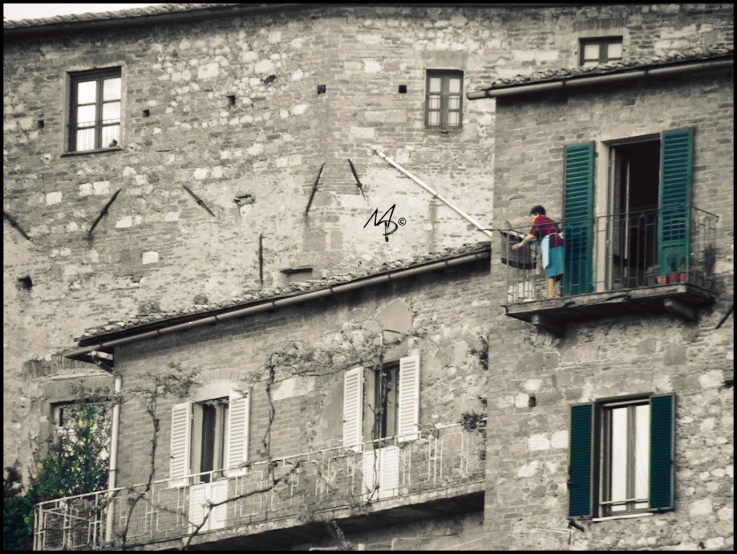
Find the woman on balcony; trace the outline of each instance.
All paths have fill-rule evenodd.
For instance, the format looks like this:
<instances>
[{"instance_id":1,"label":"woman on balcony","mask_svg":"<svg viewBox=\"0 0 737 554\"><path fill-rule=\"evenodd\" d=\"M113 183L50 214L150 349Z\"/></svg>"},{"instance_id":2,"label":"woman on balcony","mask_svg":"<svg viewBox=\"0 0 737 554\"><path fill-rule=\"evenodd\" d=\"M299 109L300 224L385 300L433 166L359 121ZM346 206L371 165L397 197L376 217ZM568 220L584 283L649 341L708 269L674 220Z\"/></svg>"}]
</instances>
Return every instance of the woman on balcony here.
<instances>
[{"instance_id":1,"label":"woman on balcony","mask_svg":"<svg viewBox=\"0 0 737 554\"><path fill-rule=\"evenodd\" d=\"M541 245L543 266L545 271L547 287L547 298L553 298L555 294L555 281L561 278L563 271L563 252L564 242L557 223L547 217L545 207L536 204L530 211L530 215L532 226L530 231L521 242L512 246L513 250L517 250L532 240L537 240Z\"/></svg>"}]
</instances>

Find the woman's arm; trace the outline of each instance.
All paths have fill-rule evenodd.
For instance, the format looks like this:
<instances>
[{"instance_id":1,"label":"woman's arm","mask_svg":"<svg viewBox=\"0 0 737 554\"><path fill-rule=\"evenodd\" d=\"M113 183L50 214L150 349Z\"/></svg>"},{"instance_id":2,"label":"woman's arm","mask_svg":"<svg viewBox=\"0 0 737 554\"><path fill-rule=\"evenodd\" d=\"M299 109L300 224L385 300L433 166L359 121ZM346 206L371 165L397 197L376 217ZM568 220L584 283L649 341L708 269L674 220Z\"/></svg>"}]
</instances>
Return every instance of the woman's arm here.
<instances>
[{"instance_id":1,"label":"woman's arm","mask_svg":"<svg viewBox=\"0 0 737 554\"><path fill-rule=\"evenodd\" d=\"M536 239L534 235L530 233L525 236L521 242L512 246L512 250L516 250L522 247L528 242L529 242Z\"/></svg>"}]
</instances>

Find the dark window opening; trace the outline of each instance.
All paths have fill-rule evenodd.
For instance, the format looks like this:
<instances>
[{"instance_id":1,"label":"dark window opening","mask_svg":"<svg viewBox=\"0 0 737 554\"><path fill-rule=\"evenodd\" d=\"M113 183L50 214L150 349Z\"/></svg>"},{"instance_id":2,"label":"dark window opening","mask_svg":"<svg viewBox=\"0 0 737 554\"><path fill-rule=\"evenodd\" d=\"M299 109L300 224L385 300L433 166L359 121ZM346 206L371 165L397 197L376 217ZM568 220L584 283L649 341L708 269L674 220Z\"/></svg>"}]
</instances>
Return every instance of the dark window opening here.
<instances>
[{"instance_id":1,"label":"dark window opening","mask_svg":"<svg viewBox=\"0 0 737 554\"><path fill-rule=\"evenodd\" d=\"M463 73L459 71L432 71L428 70L426 84L425 119L426 128L437 128L444 131L451 129L460 129L462 122L462 109Z\"/></svg>"},{"instance_id":2,"label":"dark window opening","mask_svg":"<svg viewBox=\"0 0 737 554\"><path fill-rule=\"evenodd\" d=\"M603 37L580 39L580 66L596 65L622 60L622 54L623 38L619 36L617 37Z\"/></svg>"},{"instance_id":3,"label":"dark window opening","mask_svg":"<svg viewBox=\"0 0 737 554\"><path fill-rule=\"evenodd\" d=\"M120 68L106 70L86 72L71 75L70 113L69 122L69 152L79 152L107 148L117 146L120 142L122 83Z\"/></svg>"},{"instance_id":4,"label":"dark window opening","mask_svg":"<svg viewBox=\"0 0 737 554\"><path fill-rule=\"evenodd\" d=\"M398 92L401 94L406 94L407 92L407 85L399 85L398 88Z\"/></svg>"},{"instance_id":5,"label":"dark window opening","mask_svg":"<svg viewBox=\"0 0 737 554\"><path fill-rule=\"evenodd\" d=\"M326 92L326 85L322 84L324 85L318 85L317 88L317 94L322 94Z\"/></svg>"},{"instance_id":6,"label":"dark window opening","mask_svg":"<svg viewBox=\"0 0 737 554\"><path fill-rule=\"evenodd\" d=\"M17 279L17 288L20 290L30 291L33 285L32 280L30 276L25 276Z\"/></svg>"},{"instance_id":7,"label":"dark window opening","mask_svg":"<svg viewBox=\"0 0 737 554\"><path fill-rule=\"evenodd\" d=\"M228 95L227 98L229 107L230 106L234 106L236 103L236 99L235 95Z\"/></svg>"},{"instance_id":8,"label":"dark window opening","mask_svg":"<svg viewBox=\"0 0 737 554\"><path fill-rule=\"evenodd\" d=\"M300 268L285 269L281 271L282 275L282 284L287 285L293 283L302 282L313 278L313 268L309 267L304 267Z\"/></svg>"},{"instance_id":9,"label":"dark window opening","mask_svg":"<svg viewBox=\"0 0 737 554\"><path fill-rule=\"evenodd\" d=\"M143 110L142 114L144 118L148 118L150 115L150 110L146 109L147 110Z\"/></svg>"},{"instance_id":10,"label":"dark window opening","mask_svg":"<svg viewBox=\"0 0 737 554\"><path fill-rule=\"evenodd\" d=\"M399 363L384 366L380 371L375 372L374 401L374 410L375 414L373 440L386 439L397 435L398 380L399 368Z\"/></svg>"},{"instance_id":11,"label":"dark window opening","mask_svg":"<svg viewBox=\"0 0 737 554\"><path fill-rule=\"evenodd\" d=\"M611 285L615 288L630 288L646 282L645 276L648 269L657 263L657 227L659 192L660 139L621 145L612 147L611 202L610 242L611 246L610 273Z\"/></svg>"},{"instance_id":12,"label":"dark window opening","mask_svg":"<svg viewBox=\"0 0 737 554\"><path fill-rule=\"evenodd\" d=\"M229 406L227 397L193 404L192 433L192 470L195 475L195 482L207 483L219 476L218 471L223 469L225 464L228 420L228 410Z\"/></svg>"},{"instance_id":13,"label":"dark window opening","mask_svg":"<svg viewBox=\"0 0 737 554\"><path fill-rule=\"evenodd\" d=\"M37 121L38 130L39 129L44 129L45 124L44 120L41 119Z\"/></svg>"}]
</instances>

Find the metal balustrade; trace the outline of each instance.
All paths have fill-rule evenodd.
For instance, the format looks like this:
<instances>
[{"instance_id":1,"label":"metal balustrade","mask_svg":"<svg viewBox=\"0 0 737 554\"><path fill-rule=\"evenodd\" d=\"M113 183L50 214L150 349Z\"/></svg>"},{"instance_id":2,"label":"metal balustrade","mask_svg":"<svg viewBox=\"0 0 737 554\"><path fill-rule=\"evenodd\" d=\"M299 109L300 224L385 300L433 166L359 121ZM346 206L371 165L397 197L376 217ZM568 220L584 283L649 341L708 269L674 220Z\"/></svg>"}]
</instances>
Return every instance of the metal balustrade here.
<instances>
[{"instance_id":1,"label":"metal balustrade","mask_svg":"<svg viewBox=\"0 0 737 554\"><path fill-rule=\"evenodd\" d=\"M364 443L351 448L341 447L295 455L269 461L256 462L236 471L215 471L189 476L189 484L171 487L169 480L157 480L148 485L143 484L63 498L40 503L35 508L34 550L88 550L121 547L125 538L125 545L138 545L188 536L200 525L199 534L232 527L293 517L306 522L316 514L346 507L380 503L386 500L483 481L485 468L485 430L468 431L457 424L418 434L414 440L403 442L395 438Z\"/></svg>"},{"instance_id":2,"label":"metal balustrade","mask_svg":"<svg viewBox=\"0 0 737 554\"><path fill-rule=\"evenodd\" d=\"M707 289L713 289L716 254L716 227L718 216L693 207L644 210L595 217L590 220L561 222L560 229L565 242L564 273L555 295L569 296L591 292L604 292L662 285L677 282L695 284ZM530 225L501 231L501 260L506 272L507 304L547 299L545 272L542 266L540 245L534 240L518 250L511 249L530 231Z\"/></svg>"}]
</instances>

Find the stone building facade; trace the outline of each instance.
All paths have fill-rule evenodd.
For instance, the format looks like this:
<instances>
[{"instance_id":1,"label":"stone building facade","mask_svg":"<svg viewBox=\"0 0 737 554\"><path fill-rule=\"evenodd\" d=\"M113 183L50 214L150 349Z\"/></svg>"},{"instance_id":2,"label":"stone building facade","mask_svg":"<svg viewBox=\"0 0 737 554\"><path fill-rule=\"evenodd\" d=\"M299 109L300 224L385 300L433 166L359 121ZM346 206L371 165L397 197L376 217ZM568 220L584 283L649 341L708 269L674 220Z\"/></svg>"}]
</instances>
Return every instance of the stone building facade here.
<instances>
[{"instance_id":1,"label":"stone building facade","mask_svg":"<svg viewBox=\"0 0 737 554\"><path fill-rule=\"evenodd\" d=\"M479 231L374 154L375 149L390 156L489 228L519 226L531 203L543 202L553 215L561 216L559 143L600 135L605 122L615 138L691 126L710 129L718 146L697 145L694 188L700 208L720 215L717 272L722 279L716 304L697 326L715 326L730 301L732 193L721 173L730 171L731 129L725 125L731 109L723 80L657 84L653 90L625 87L606 96L571 95L566 105L553 98L517 105L461 97L461 127L444 130L427 126L427 75L462 76L462 93L481 90L495 80L579 66L584 43L620 36L622 60L673 55L691 47L733 47L732 4L591 5L347 6L194 5L159 7L98 16L4 23L4 297L5 313L4 464L30 467L34 438L45 435L51 404L70 399L67 377L102 379L90 364L61 357L75 340L106 322L154 321L195 303L197 311L220 309L240 301L244 292L306 280L381 269L382 265L479 241ZM705 403L732 393L715 385L731 377L700 372L695 360L714 355L709 371L726 371L731 364L730 320L710 333L666 318L669 334L643 329L640 317L590 326L573 323L563 339L552 339L499 314L508 292L499 255L493 254L489 294L474 297L487 312L491 366L500 375L484 396L494 417L530 421L517 430L519 457L499 459L499 442L489 441L485 524L494 540L531 547L568 535L516 533L536 512L525 512L552 487L558 495L545 499L550 528L560 530L564 501L567 401L602 398L599 376L533 374L552 368L619 361L632 329L640 324L633 365L648 365L653 353L663 353L669 367L680 367L669 384L652 385L645 376L633 392L676 390L675 377L688 379ZM69 127L74 78L100 68L120 71L120 133L115 145L93 152L74 152ZM711 522L706 531L690 530L672 544L726 546L729 502L705 495L697 480L720 490L732 470L727 462L720 468L689 467L693 501ZM373 212L392 207L407 223L385 239L380 226L365 225ZM433 400L445 422L454 421L466 407L447 395ZM539 392L540 407L526 408L530 392L546 387L550 377L550 414ZM697 94L715 98L714 113L692 108ZM663 104L690 111L690 116L652 112ZM695 407L678 425L702 426ZM637 545L628 526L616 540L629 547ZM500 519L495 498L507 504L505 495L516 496ZM446 373L457 363L445 357L438 362ZM712 415L714 427L727 425L721 416ZM522 339L530 352L509 347ZM464 342L482 334L465 329ZM548 470L553 478L531 487ZM611 369L623 381L625 368ZM613 534L594 524L594 533ZM500 466L507 476L493 477Z\"/></svg>"},{"instance_id":2,"label":"stone building facade","mask_svg":"<svg viewBox=\"0 0 737 554\"><path fill-rule=\"evenodd\" d=\"M575 70L502 81L472 96L496 98L497 138L495 152L494 221L508 217L522 236L530 227L522 218L534 204L544 204L550 217L561 222L567 250L561 289L580 287L581 244L576 211L585 208L590 288L549 300L531 281L544 278L515 260L503 233L493 247L490 293L492 306L505 305L504 313L492 308L489 359L494 359L494 393L486 412L496 431L488 433L485 525L490 543L516 548L649 549L731 549L733 545L733 367L734 363L733 288L733 50L631 61L593 72ZM664 265L673 218L662 190L684 187L686 206L676 226L684 230L685 274L664 286L644 279L645 263ZM644 440L643 447L617 440L610 413L634 400L651 412L650 427L633 433ZM634 460L626 475L636 475L640 464L643 482L624 493L624 479L613 469L627 450ZM580 194L582 163L575 157L581 148L591 149L587 197ZM710 280L704 282L701 263L710 244L716 248ZM657 398L669 402L668 426L655 419ZM662 510L652 507L657 488L664 485L668 497ZM622 503L618 513L606 502L647 497L651 503ZM676 135L686 138L682 152L674 152L672 139ZM632 185L616 212L611 201ZM655 244L649 252L638 251L650 236ZM684 179L673 185L674 163ZM622 494L616 496L615 479L622 480ZM657 456L665 456L665 467L655 467ZM588 420L581 424L580 410L588 410ZM655 160L648 145L656 141ZM658 474L664 476L665 484L655 484Z\"/></svg>"}]
</instances>

